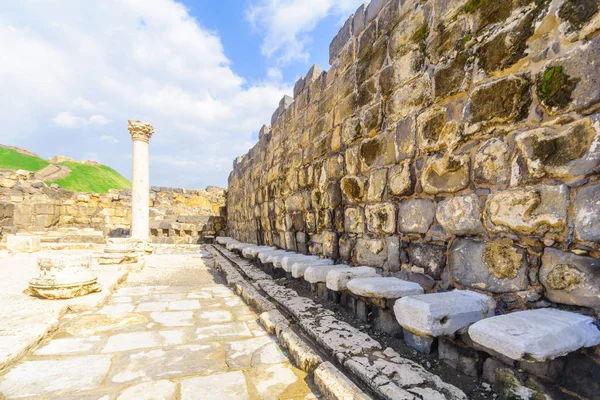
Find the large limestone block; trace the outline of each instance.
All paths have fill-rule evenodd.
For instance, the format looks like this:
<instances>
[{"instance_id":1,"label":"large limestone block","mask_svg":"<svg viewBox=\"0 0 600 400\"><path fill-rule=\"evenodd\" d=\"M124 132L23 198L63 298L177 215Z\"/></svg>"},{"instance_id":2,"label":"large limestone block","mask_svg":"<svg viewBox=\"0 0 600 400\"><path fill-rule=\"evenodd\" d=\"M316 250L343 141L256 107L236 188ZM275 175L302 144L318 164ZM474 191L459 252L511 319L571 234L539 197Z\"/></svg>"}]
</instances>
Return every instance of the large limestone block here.
<instances>
[{"instance_id":1,"label":"large limestone block","mask_svg":"<svg viewBox=\"0 0 600 400\"><path fill-rule=\"evenodd\" d=\"M575 233L579 239L585 241L600 242L600 184L586 186L579 190L575 202Z\"/></svg>"},{"instance_id":2,"label":"large limestone block","mask_svg":"<svg viewBox=\"0 0 600 400\"><path fill-rule=\"evenodd\" d=\"M226 244L229 242L235 240L229 237L223 237L219 236L215 238L217 244L225 245Z\"/></svg>"},{"instance_id":3,"label":"large limestone block","mask_svg":"<svg viewBox=\"0 0 600 400\"><path fill-rule=\"evenodd\" d=\"M488 196L487 207L491 229L495 232L513 232L523 234L531 234L542 235L549 231L554 232L560 232L565 226L567 219L569 200L569 188L564 185L555 186L537 185L498 192Z\"/></svg>"},{"instance_id":4,"label":"large limestone block","mask_svg":"<svg viewBox=\"0 0 600 400\"><path fill-rule=\"evenodd\" d=\"M259 252L263 251L276 250L276 248L267 246L253 246L245 248L242 252L242 255L247 259L251 260L255 259L258 255Z\"/></svg>"},{"instance_id":5,"label":"large limestone block","mask_svg":"<svg viewBox=\"0 0 600 400\"><path fill-rule=\"evenodd\" d=\"M292 276L295 278L300 278L304 277L304 273L309 267L316 266L322 266L333 265L333 261L328 259L323 259L319 260L307 260L297 261L292 265L291 270Z\"/></svg>"},{"instance_id":6,"label":"large limestone block","mask_svg":"<svg viewBox=\"0 0 600 400\"><path fill-rule=\"evenodd\" d=\"M268 251L262 251L258 253L258 259L263 263L267 263L271 256L283 254L288 254L292 253L286 250L270 250Z\"/></svg>"},{"instance_id":7,"label":"large limestone block","mask_svg":"<svg viewBox=\"0 0 600 400\"><path fill-rule=\"evenodd\" d=\"M387 242L383 239L369 239L361 238L357 240L355 251L355 256L358 264L379 267L383 267L388 257Z\"/></svg>"},{"instance_id":8,"label":"large limestone block","mask_svg":"<svg viewBox=\"0 0 600 400\"><path fill-rule=\"evenodd\" d=\"M39 275L30 281L28 290L26 291L29 295L50 299L68 299L101 291L101 287L97 282L97 276L90 271L91 255L74 255L66 256L62 256L46 257L40 257L38 260L38 267Z\"/></svg>"},{"instance_id":9,"label":"large limestone block","mask_svg":"<svg viewBox=\"0 0 600 400\"><path fill-rule=\"evenodd\" d=\"M430 199L409 199L399 205L398 222L398 228L401 233L427 233L434 220L435 210L435 203Z\"/></svg>"},{"instance_id":10,"label":"large limestone block","mask_svg":"<svg viewBox=\"0 0 600 400\"><path fill-rule=\"evenodd\" d=\"M31 253L39 251L41 249L40 238L35 236L20 236L12 235L7 237L7 247L10 252L15 253Z\"/></svg>"},{"instance_id":11,"label":"large limestone block","mask_svg":"<svg viewBox=\"0 0 600 400\"><path fill-rule=\"evenodd\" d=\"M287 272L291 272L292 268L292 267L296 262L301 261L305 261L307 262L320 260L318 256L307 256L299 254L299 255L295 256L291 256L285 257L282 259L280 264L283 269Z\"/></svg>"},{"instance_id":12,"label":"large limestone block","mask_svg":"<svg viewBox=\"0 0 600 400\"><path fill-rule=\"evenodd\" d=\"M347 265L336 265L312 266L307 268L304 274L304 279L310 283L324 283L327 281L327 277L330 272L338 270L347 270L351 268Z\"/></svg>"},{"instance_id":13,"label":"large limestone block","mask_svg":"<svg viewBox=\"0 0 600 400\"><path fill-rule=\"evenodd\" d=\"M486 348L501 354L514 360L544 362L568 354L581 348L600 345L600 331L592 318L577 314L553 309L539 309L517 312L485 319L476 323L469 328L469 335L474 342Z\"/></svg>"},{"instance_id":14,"label":"large limestone block","mask_svg":"<svg viewBox=\"0 0 600 400\"><path fill-rule=\"evenodd\" d=\"M542 260L542 266L539 274L539 278L546 290L546 295L548 299L554 302L565 304L589 307L594 309L600 312L600 260L589 257L579 256L569 252L565 252L552 248L546 248Z\"/></svg>"},{"instance_id":15,"label":"large limestone block","mask_svg":"<svg viewBox=\"0 0 600 400\"><path fill-rule=\"evenodd\" d=\"M356 278L373 277L377 276L377 272L375 268L362 266L364 267L355 267L348 269L340 269L329 271L327 275L326 281L326 285L328 289L336 291L342 291L347 289L347 283L351 280Z\"/></svg>"},{"instance_id":16,"label":"large limestone block","mask_svg":"<svg viewBox=\"0 0 600 400\"><path fill-rule=\"evenodd\" d=\"M460 238L453 242L448 255L448 263L453 280L462 285L476 289L489 291L495 293L501 293L521 291L526 289L528 285L527 268L527 258L524 250L503 241L494 241L486 242Z\"/></svg>"},{"instance_id":17,"label":"large limestone block","mask_svg":"<svg viewBox=\"0 0 600 400\"><path fill-rule=\"evenodd\" d=\"M350 280L347 284L348 291L360 296L381 299L397 299L406 296L424 294L423 288L419 284L402 280L394 277L373 277L369 278L358 278Z\"/></svg>"},{"instance_id":18,"label":"large limestone block","mask_svg":"<svg viewBox=\"0 0 600 400\"><path fill-rule=\"evenodd\" d=\"M479 201L478 196L474 195L466 195L462 196L452 197L444 200L438 204L436 218L442 228L449 234L462 236L469 235L476 235L483 232L483 227L481 219L482 213Z\"/></svg>"},{"instance_id":19,"label":"large limestone block","mask_svg":"<svg viewBox=\"0 0 600 400\"><path fill-rule=\"evenodd\" d=\"M426 294L424 295L404 297L396 301L394 309L397 320L402 327L419 336L448 336L484 318L494 315L496 303L492 297L470 291L455 290L451 292Z\"/></svg>"}]
</instances>

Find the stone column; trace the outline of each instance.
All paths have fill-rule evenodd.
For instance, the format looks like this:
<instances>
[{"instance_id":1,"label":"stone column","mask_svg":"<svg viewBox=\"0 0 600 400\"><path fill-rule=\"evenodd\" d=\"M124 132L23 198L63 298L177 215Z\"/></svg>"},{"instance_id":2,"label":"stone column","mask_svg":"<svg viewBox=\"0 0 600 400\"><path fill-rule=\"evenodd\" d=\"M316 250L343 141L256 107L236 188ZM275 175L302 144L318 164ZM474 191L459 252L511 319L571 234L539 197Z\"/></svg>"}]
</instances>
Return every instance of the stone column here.
<instances>
[{"instance_id":1,"label":"stone column","mask_svg":"<svg viewBox=\"0 0 600 400\"><path fill-rule=\"evenodd\" d=\"M131 233L131 238L147 241L149 237L149 192L150 188L149 183L149 141L155 130L150 124L135 120L130 120L128 123L128 128L133 140L133 160L132 183L132 210Z\"/></svg>"}]
</instances>

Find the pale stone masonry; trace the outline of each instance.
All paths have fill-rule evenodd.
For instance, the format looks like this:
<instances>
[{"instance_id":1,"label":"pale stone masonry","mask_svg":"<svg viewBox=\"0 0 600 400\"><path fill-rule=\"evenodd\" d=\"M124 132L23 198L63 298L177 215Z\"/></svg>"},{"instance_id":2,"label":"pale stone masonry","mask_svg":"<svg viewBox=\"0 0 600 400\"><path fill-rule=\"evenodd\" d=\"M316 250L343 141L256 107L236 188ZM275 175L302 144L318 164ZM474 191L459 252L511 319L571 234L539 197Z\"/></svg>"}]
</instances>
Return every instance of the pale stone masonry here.
<instances>
[{"instance_id":1,"label":"pale stone masonry","mask_svg":"<svg viewBox=\"0 0 600 400\"><path fill-rule=\"evenodd\" d=\"M149 142L154 132L154 128L150 124L134 120L128 121L128 128L132 138L133 144L132 189L132 210L131 237L136 239L145 240L149 240L149 204L150 200L149 195L150 184L149 167Z\"/></svg>"},{"instance_id":2,"label":"pale stone masonry","mask_svg":"<svg viewBox=\"0 0 600 400\"><path fill-rule=\"evenodd\" d=\"M284 97L274 114L270 126L262 127L257 144L234 162L227 193L228 234L237 240L331 258L335 264L376 267L381 275L418 283L426 293L455 289L479 291L494 298L503 313L553 306L588 315L600 313L598 300L600 247L600 68L600 15L598 2L569 0L425 1L377 0L359 8L344 24L330 46L330 68L325 72L315 66L295 84L293 102ZM578 381L576 366L585 364L587 370L600 370L598 350L571 356L582 364L566 361L564 385L586 398L600 390L596 383Z\"/></svg>"}]
</instances>

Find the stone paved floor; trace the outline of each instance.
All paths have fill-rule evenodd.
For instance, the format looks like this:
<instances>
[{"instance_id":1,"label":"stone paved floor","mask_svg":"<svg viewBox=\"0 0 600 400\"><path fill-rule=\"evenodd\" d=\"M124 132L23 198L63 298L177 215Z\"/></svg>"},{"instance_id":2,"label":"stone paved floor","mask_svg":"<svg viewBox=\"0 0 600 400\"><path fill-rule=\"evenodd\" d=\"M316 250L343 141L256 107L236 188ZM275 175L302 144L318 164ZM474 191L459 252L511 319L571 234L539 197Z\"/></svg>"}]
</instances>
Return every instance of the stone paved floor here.
<instances>
[{"instance_id":1,"label":"stone paved floor","mask_svg":"<svg viewBox=\"0 0 600 400\"><path fill-rule=\"evenodd\" d=\"M95 312L63 317L59 329L18 363L0 376L0 398L69 399L136 399L203 399L316 399L306 374L292 366L275 341L257 323L257 315L250 309L212 273L212 260L196 255L163 254L150 257L146 269L140 273L134 273L105 306Z\"/></svg>"}]
</instances>

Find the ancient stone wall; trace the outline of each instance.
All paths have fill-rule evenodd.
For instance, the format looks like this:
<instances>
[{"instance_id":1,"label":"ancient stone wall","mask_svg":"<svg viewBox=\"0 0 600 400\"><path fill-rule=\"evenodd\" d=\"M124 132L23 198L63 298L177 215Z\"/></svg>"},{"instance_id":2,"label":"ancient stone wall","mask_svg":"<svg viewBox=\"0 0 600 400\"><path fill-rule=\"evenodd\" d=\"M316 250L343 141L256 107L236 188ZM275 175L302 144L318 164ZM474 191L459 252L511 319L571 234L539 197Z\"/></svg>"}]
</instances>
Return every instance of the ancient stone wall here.
<instances>
[{"instance_id":1,"label":"ancient stone wall","mask_svg":"<svg viewBox=\"0 0 600 400\"><path fill-rule=\"evenodd\" d=\"M227 201L229 234L240 241L272 245L325 256L356 265L380 266L385 273L418 282L428 291L457 287L493 293L504 309L534 308L555 303L588 313L600 312L600 15L597 0L427 0L373 0L350 17L330 45L330 70L324 73L316 66L294 86L294 98L283 98L268 127L262 127L258 143L245 155L236 160L230 177Z\"/></svg>"},{"instance_id":2,"label":"ancient stone wall","mask_svg":"<svg viewBox=\"0 0 600 400\"><path fill-rule=\"evenodd\" d=\"M32 232L42 234L64 228L90 228L103 231L106 236L127 236L131 222L131 190L114 190L107 194L78 193L61 189L55 186L49 187L42 182L34 179L34 174L23 171L0 171L0 233ZM159 243L196 243L205 236L223 233L225 226L225 190L211 186L205 190L194 190L153 187L150 194L150 226L152 241Z\"/></svg>"}]
</instances>

